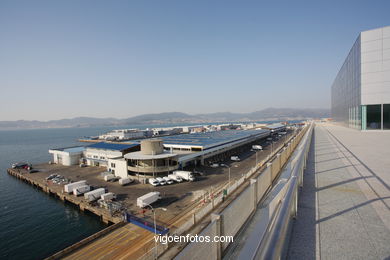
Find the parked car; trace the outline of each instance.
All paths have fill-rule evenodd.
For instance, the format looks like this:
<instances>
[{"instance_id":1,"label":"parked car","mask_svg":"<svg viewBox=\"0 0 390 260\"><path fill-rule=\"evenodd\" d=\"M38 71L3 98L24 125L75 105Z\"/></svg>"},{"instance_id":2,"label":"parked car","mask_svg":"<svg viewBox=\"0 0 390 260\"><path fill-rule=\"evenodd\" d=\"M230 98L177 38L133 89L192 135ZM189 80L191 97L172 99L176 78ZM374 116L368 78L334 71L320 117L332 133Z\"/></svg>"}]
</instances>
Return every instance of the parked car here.
<instances>
[{"instance_id":1,"label":"parked car","mask_svg":"<svg viewBox=\"0 0 390 260\"><path fill-rule=\"evenodd\" d=\"M156 178L156 179L159 183L161 185L165 185L166 183L166 182L163 178L159 177Z\"/></svg>"},{"instance_id":2,"label":"parked car","mask_svg":"<svg viewBox=\"0 0 390 260\"><path fill-rule=\"evenodd\" d=\"M24 162L17 162L19 163L14 163L12 164L12 168L17 169L27 169L28 167L32 168L32 165L30 163Z\"/></svg>"},{"instance_id":3,"label":"parked car","mask_svg":"<svg viewBox=\"0 0 390 260\"><path fill-rule=\"evenodd\" d=\"M237 156L231 156L231 160L234 161L240 161L240 158Z\"/></svg>"},{"instance_id":4,"label":"parked car","mask_svg":"<svg viewBox=\"0 0 390 260\"><path fill-rule=\"evenodd\" d=\"M148 181L150 182L148 183L154 186L158 186L160 184L156 179L152 178L151 177Z\"/></svg>"}]
</instances>

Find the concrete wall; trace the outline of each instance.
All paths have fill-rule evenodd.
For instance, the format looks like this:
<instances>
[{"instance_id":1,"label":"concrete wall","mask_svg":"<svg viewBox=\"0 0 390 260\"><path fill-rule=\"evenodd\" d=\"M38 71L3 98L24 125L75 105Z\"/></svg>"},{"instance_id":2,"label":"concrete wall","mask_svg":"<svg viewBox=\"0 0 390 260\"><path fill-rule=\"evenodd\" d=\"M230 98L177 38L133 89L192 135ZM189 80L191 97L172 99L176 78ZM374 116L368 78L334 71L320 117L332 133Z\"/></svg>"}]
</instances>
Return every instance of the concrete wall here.
<instances>
[{"instance_id":1,"label":"concrete wall","mask_svg":"<svg viewBox=\"0 0 390 260\"><path fill-rule=\"evenodd\" d=\"M390 104L390 26L376 29L362 32L361 35L361 105L376 104L381 104L385 103Z\"/></svg>"},{"instance_id":2,"label":"concrete wall","mask_svg":"<svg viewBox=\"0 0 390 260\"><path fill-rule=\"evenodd\" d=\"M108 171L114 171L114 175L120 177L120 178L124 178L128 177L127 161L125 159L121 158L122 159L108 159L107 167Z\"/></svg>"},{"instance_id":3,"label":"concrete wall","mask_svg":"<svg viewBox=\"0 0 390 260\"><path fill-rule=\"evenodd\" d=\"M187 247L176 256L175 259L185 260L192 259L197 259L201 260L206 259L218 259L217 247L216 249L217 244L215 243L190 243ZM212 238L217 235L218 235L217 225L217 221L215 220L210 223L199 235L205 236L209 236Z\"/></svg>"}]
</instances>

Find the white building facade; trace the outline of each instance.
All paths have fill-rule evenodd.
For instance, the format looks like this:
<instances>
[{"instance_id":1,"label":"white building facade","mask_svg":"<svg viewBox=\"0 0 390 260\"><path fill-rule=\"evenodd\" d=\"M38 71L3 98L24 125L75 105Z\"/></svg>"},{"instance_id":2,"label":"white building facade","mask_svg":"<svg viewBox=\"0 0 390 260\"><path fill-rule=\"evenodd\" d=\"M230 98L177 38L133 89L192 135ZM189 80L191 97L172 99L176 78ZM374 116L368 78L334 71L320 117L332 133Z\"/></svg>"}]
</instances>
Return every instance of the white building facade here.
<instances>
[{"instance_id":1,"label":"white building facade","mask_svg":"<svg viewBox=\"0 0 390 260\"><path fill-rule=\"evenodd\" d=\"M334 120L352 128L364 130L378 129L386 130L390 130L390 26L380 28L367 31L361 32L351 49L340 70L332 86L332 117Z\"/></svg>"}]
</instances>

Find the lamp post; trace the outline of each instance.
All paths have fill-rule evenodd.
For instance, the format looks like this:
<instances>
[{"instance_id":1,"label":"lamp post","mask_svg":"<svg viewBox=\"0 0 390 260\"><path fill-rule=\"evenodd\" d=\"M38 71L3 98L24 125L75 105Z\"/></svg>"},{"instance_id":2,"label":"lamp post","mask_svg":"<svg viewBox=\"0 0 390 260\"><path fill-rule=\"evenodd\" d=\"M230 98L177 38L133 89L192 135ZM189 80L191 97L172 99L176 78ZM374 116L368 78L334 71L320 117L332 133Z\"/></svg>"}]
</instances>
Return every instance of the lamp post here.
<instances>
[{"instance_id":1,"label":"lamp post","mask_svg":"<svg viewBox=\"0 0 390 260\"><path fill-rule=\"evenodd\" d=\"M224 164L223 166L226 168L228 168L228 184L230 188L231 174L231 169L228 165Z\"/></svg>"},{"instance_id":2,"label":"lamp post","mask_svg":"<svg viewBox=\"0 0 390 260\"><path fill-rule=\"evenodd\" d=\"M230 184L231 182L230 183L231 179L231 169L229 166L228 171L228 184L230 188Z\"/></svg>"},{"instance_id":3,"label":"lamp post","mask_svg":"<svg viewBox=\"0 0 390 260\"><path fill-rule=\"evenodd\" d=\"M157 236L156 221L155 214L155 209L149 204L145 205L149 207L150 207L153 213L154 225L154 230L155 236ZM157 241L155 238L155 258L156 260L158 255L157 248ZM156 208L156 210L159 209L164 210L162 211L167 211L167 209L165 208Z\"/></svg>"}]
</instances>

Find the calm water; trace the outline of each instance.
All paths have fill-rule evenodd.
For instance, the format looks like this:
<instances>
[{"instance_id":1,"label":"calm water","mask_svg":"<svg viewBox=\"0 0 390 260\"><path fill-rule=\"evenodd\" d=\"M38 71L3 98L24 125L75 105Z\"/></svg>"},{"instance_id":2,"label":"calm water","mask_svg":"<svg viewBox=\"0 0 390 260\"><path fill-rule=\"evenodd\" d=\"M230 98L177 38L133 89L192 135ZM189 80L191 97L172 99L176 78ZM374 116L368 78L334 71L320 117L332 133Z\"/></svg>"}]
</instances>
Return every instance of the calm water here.
<instances>
[{"instance_id":1,"label":"calm water","mask_svg":"<svg viewBox=\"0 0 390 260\"><path fill-rule=\"evenodd\" d=\"M75 207L69 204L65 204L61 201L7 174L6 169L10 167L11 163L19 161L28 161L32 163L46 162L51 159L48 152L50 148L66 147L79 144L76 140L81 137L97 135L113 128L107 127L95 128L49 129L30 130L0 131L0 259L41 259L50 255L106 227L98 218L93 215L81 212ZM155 127L148 125L139 128Z\"/></svg>"}]
</instances>

